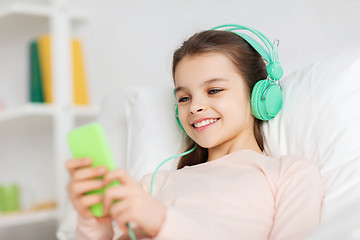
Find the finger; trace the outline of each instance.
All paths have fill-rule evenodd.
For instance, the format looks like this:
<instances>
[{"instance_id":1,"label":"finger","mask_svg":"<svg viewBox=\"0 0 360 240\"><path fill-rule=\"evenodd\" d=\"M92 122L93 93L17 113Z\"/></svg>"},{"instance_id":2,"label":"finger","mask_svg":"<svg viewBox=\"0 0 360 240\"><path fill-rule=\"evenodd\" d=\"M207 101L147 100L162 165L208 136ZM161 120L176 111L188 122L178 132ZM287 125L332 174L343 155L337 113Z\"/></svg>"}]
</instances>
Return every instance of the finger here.
<instances>
[{"instance_id":1,"label":"finger","mask_svg":"<svg viewBox=\"0 0 360 240\"><path fill-rule=\"evenodd\" d=\"M131 205L131 201L129 199L125 199L125 200L120 201L115 204L114 203L111 207L110 213L112 217L117 219L118 217L119 216L123 215L125 211L129 212L129 209Z\"/></svg>"},{"instance_id":2,"label":"finger","mask_svg":"<svg viewBox=\"0 0 360 240\"><path fill-rule=\"evenodd\" d=\"M151 236L144 232L141 228L137 227L136 227L132 229L133 231L133 232L138 239L147 238L151 238Z\"/></svg>"},{"instance_id":3,"label":"finger","mask_svg":"<svg viewBox=\"0 0 360 240\"><path fill-rule=\"evenodd\" d=\"M80 210L75 208L82 217L82 218L87 219L93 219L95 218L91 211L89 210L91 209L87 209L83 210L85 209Z\"/></svg>"},{"instance_id":4,"label":"finger","mask_svg":"<svg viewBox=\"0 0 360 240\"><path fill-rule=\"evenodd\" d=\"M95 204L102 202L103 198L104 197L100 194L93 194L89 195L86 195L80 198L78 202L84 210Z\"/></svg>"},{"instance_id":5,"label":"finger","mask_svg":"<svg viewBox=\"0 0 360 240\"><path fill-rule=\"evenodd\" d=\"M116 186L109 188L106 189L104 195L104 211L105 213L109 213L109 211L113 202L116 200L120 200L125 198L128 194L128 189L126 186L122 185L120 186Z\"/></svg>"},{"instance_id":6,"label":"finger","mask_svg":"<svg viewBox=\"0 0 360 240\"><path fill-rule=\"evenodd\" d=\"M131 240L131 239L128 233L124 233L124 234L120 236L121 237L116 240Z\"/></svg>"},{"instance_id":7,"label":"finger","mask_svg":"<svg viewBox=\"0 0 360 240\"><path fill-rule=\"evenodd\" d=\"M134 182L135 182L124 169L117 169L112 171L111 171L105 175L104 180L104 181L106 185L115 180L119 180L121 184L130 184Z\"/></svg>"},{"instance_id":8,"label":"finger","mask_svg":"<svg viewBox=\"0 0 360 240\"><path fill-rule=\"evenodd\" d=\"M138 227L136 227L132 229L134 234L135 235L137 239L148 238L150 238L150 236L143 231L143 230ZM121 237L116 240L129 240L131 239L129 235L129 231L128 231L122 235L121 236Z\"/></svg>"},{"instance_id":9,"label":"finger","mask_svg":"<svg viewBox=\"0 0 360 240\"><path fill-rule=\"evenodd\" d=\"M103 166L99 166L101 167L89 168L81 169L74 172L72 176L73 180L76 181L84 180L93 178L100 177L105 175L107 171L107 168Z\"/></svg>"},{"instance_id":10,"label":"finger","mask_svg":"<svg viewBox=\"0 0 360 240\"><path fill-rule=\"evenodd\" d=\"M87 219L94 218L94 217L90 210L90 206L91 206L100 202L102 202L102 195L98 194L93 194L91 195L87 195L80 198L73 202L74 208L78 211L80 215Z\"/></svg>"},{"instance_id":11,"label":"finger","mask_svg":"<svg viewBox=\"0 0 360 240\"><path fill-rule=\"evenodd\" d=\"M70 174L74 172L74 170L79 169L77 168L89 167L91 165L92 161L91 159L87 158L82 158L80 159L71 159L65 162L66 169L67 169Z\"/></svg>"},{"instance_id":12,"label":"finger","mask_svg":"<svg viewBox=\"0 0 360 240\"><path fill-rule=\"evenodd\" d=\"M79 196L83 195L88 192L95 190L98 190L105 186L102 180L85 180L87 181L75 182L71 182L68 186L68 191L71 198L75 198Z\"/></svg>"},{"instance_id":13,"label":"finger","mask_svg":"<svg viewBox=\"0 0 360 240\"><path fill-rule=\"evenodd\" d=\"M115 217L114 217L117 223L117 224L122 231L124 232L128 232L128 222L131 222L131 214L130 214L126 211L122 213L122 214Z\"/></svg>"},{"instance_id":14,"label":"finger","mask_svg":"<svg viewBox=\"0 0 360 240\"><path fill-rule=\"evenodd\" d=\"M112 220L110 216L105 216L103 217L97 217L96 220L100 223L109 223L110 222L111 224Z\"/></svg>"}]
</instances>

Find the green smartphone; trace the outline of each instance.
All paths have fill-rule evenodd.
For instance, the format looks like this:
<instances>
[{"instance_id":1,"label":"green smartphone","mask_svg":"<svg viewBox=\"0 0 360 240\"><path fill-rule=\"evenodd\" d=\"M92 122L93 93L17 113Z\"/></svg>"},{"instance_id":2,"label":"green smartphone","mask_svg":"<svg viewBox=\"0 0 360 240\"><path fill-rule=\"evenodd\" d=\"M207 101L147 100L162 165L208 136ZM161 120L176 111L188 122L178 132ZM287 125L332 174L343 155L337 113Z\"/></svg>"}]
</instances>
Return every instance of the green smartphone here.
<instances>
[{"instance_id":1,"label":"green smartphone","mask_svg":"<svg viewBox=\"0 0 360 240\"><path fill-rule=\"evenodd\" d=\"M92 163L91 167L105 166L109 170L114 170L116 166L110 147L106 137L105 132L100 124L95 122L95 123L88 124L74 129L68 133L67 138L73 158L88 158L92 159ZM100 217L104 216L103 209L103 203L98 203L91 206L90 209L92 213L95 217ZM119 181L112 181L109 185L98 190L91 191L86 194L103 194L105 189L112 186L121 184Z\"/></svg>"}]
</instances>

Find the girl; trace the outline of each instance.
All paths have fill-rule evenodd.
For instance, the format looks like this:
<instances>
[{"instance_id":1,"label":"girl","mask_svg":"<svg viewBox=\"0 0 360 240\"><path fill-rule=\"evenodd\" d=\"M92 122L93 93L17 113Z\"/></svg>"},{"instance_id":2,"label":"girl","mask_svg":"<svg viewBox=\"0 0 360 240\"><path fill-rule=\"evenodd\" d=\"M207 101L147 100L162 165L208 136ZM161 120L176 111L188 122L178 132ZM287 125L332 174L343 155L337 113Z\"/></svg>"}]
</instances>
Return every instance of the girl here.
<instances>
[{"instance_id":1,"label":"girl","mask_svg":"<svg viewBox=\"0 0 360 240\"><path fill-rule=\"evenodd\" d=\"M155 179L153 197L148 194L152 175L147 175L139 183L134 180L122 169L109 172L103 167L90 169L91 159L74 159L67 161L67 168L70 174L68 190L71 201L79 216L76 235L78 239L129 239L127 223L131 222L137 225L134 232L138 239L178 240L193 239L302 239L319 224L324 189L321 177L317 168L306 160L289 155L278 158L267 156L264 152L262 121L255 118L251 109L250 98L252 90L256 82L267 77L265 63L259 53L240 36L231 32L210 30L195 34L189 39L173 54L173 74L176 97L178 101L178 116L182 126L187 135L187 149L191 149L196 142L197 147L192 153L181 158L177 170L160 171ZM95 219L89 211L89 206L102 201L107 217ZM83 195L88 191L97 189L106 185L113 180L118 180L123 184L108 189L104 195ZM102 175L104 180L93 180ZM116 223L113 231L112 220ZM113 204L113 200L121 200ZM121 231L125 233L119 238Z\"/></svg>"}]
</instances>

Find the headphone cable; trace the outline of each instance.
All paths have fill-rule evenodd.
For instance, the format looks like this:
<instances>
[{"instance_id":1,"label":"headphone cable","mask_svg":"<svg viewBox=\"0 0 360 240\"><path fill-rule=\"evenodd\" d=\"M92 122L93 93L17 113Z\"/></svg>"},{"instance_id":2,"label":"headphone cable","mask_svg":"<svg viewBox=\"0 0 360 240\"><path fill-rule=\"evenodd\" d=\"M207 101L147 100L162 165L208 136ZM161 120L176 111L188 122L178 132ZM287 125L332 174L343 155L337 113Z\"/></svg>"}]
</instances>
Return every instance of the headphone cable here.
<instances>
[{"instance_id":1,"label":"headphone cable","mask_svg":"<svg viewBox=\"0 0 360 240\"><path fill-rule=\"evenodd\" d=\"M158 166L153 174L151 182L150 191L150 196L152 196L154 180L155 180L155 177L159 169L162 165L168 161L173 159L176 158L186 155L194 151L196 147L196 143L193 148L185 152L168 158L159 164L159 166Z\"/></svg>"}]
</instances>

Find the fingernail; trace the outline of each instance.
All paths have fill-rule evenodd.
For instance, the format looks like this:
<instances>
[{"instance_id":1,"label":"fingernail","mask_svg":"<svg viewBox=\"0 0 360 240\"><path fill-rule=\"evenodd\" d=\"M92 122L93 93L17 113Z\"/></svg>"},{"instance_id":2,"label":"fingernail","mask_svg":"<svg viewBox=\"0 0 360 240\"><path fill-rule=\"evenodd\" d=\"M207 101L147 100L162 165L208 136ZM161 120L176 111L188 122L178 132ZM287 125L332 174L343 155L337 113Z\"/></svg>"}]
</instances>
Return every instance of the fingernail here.
<instances>
[{"instance_id":1,"label":"fingernail","mask_svg":"<svg viewBox=\"0 0 360 240\"><path fill-rule=\"evenodd\" d=\"M101 167L97 169L98 173L105 173L106 172L106 168L105 167Z\"/></svg>"}]
</instances>

